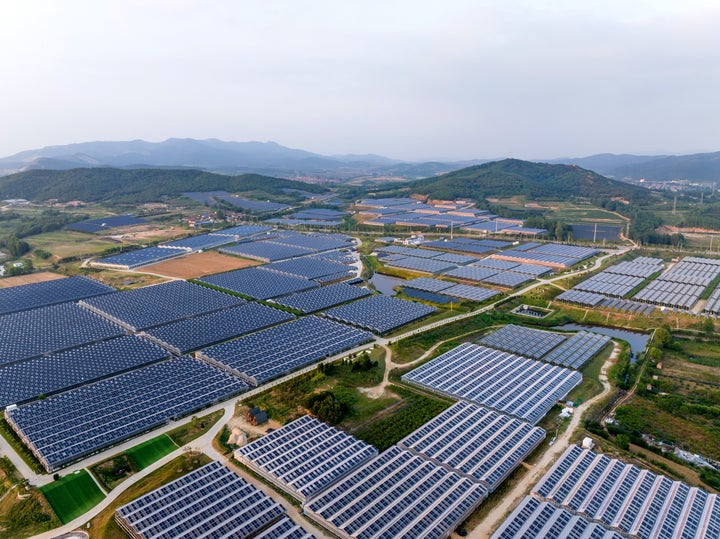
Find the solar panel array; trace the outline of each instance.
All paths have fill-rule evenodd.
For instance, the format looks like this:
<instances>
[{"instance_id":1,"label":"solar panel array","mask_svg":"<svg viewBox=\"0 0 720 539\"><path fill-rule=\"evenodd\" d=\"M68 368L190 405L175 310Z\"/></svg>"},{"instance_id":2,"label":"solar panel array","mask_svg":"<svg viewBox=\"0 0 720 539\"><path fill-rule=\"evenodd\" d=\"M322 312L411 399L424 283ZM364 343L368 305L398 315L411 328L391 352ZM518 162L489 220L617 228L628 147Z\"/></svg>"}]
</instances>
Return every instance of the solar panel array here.
<instances>
[{"instance_id":1,"label":"solar panel array","mask_svg":"<svg viewBox=\"0 0 720 539\"><path fill-rule=\"evenodd\" d=\"M556 267L569 267L578 263L599 253L599 251L591 248L557 244L551 243L545 244L530 244L526 245L522 248L518 248L500 253L492 256L499 259L514 261L521 263L527 262Z\"/></svg>"},{"instance_id":2,"label":"solar panel array","mask_svg":"<svg viewBox=\"0 0 720 539\"><path fill-rule=\"evenodd\" d=\"M385 260L385 265L389 267L395 267L423 273L437 274L456 267L456 264L447 262L433 258L405 257L399 259Z\"/></svg>"},{"instance_id":3,"label":"solar panel array","mask_svg":"<svg viewBox=\"0 0 720 539\"><path fill-rule=\"evenodd\" d=\"M426 258L431 259L442 254L444 254L434 250L414 248L392 245L377 248L377 252L385 254L395 254L402 255L406 257Z\"/></svg>"},{"instance_id":4,"label":"solar panel array","mask_svg":"<svg viewBox=\"0 0 720 539\"><path fill-rule=\"evenodd\" d=\"M142 333L143 336L178 355L282 323L287 322L295 318L292 314L256 303L246 303L235 307L206 314L153 328Z\"/></svg>"},{"instance_id":5,"label":"solar panel array","mask_svg":"<svg viewBox=\"0 0 720 539\"><path fill-rule=\"evenodd\" d=\"M289 323L264 330L221 344L208 348L197 353L198 357L230 370L254 386L365 343L372 340L373 336L366 332L314 316L308 316Z\"/></svg>"},{"instance_id":6,"label":"solar panel array","mask_svg":"<svg viewBox=\"0 0 720 539\"><path fill-rule=\"evenodd\" d=\"M404 381L456 398L470 401L526 420L535 424L560 400L582 381L582 375L578 372L473 344L465 343L402 376Z\"/></svg>"},{"instance_id":7,"label":"solar panel array","mask_svg":"<svg viewBox=\"0 0 720 539\"><path fill-rule=\"evenodd\" d=\"M258 260L264 262L271 262L284 260L313 253L313 250L300 247L279 244L268 241L257 241L253 242L246 242L231 246L221 248L218 252Z\"/></svg>"},{"instance_id":8,"label":"solar panel array","mask_svg":"<svg viewBox=\"0 0 720 539\"><path fill-rule=\"evenodd\" d=\"M417 539L440 539L448 536L487 496L487 490L479 484L453 471L393 446L306 504L304 513L321 522L338 536L365 539L381 537L403 537Z\"/></svg>"},{"instance_id":9,"label":"solar panel array","mask_svg":"<svg viewBox=\"0 0 720 539\"><path fill-rule=\"evenodd\" d=\"M492 275L484 279L483 282L507 288L514 288L523 284L531 282L535 278L527 274L519 273L512 271L507 271Z\"/></svg>"},{"instance_id":10,"label":"solar panel array","mask_svg":"<svg viewBox=\"0 0 720 539\"><path fill-rule=\"evenodd\" d=\"M466 280L478 282L486 280L487 278L497 274L499 270L475 266L464 266L452 270L445 273L446 276Z\"/></svg>"},{"instance_id":11,"label":"solar panel array","mask_svg":"<svg viewBox=\"0 0 720 539\"><path fill-rule=\"evenodd\" d=\"M311 313L364 297L371 295L373 292L366 288L351 285L344 283L337 283L290 295L276 300L278 304L306 313Z\"/></svg>"},{"instance_id":12,"label":"solar panel array","mask_svg":"<svg viewBox=\"0 0 720 539\"><path fill-rule=\"evenodd\" d=\"M460 401L399 442L397 446L420 454L428 458L446 465L483 483L492 492L544 439L546 435L545 430L518 419L468 402Z\"/></svg>"},{"instance_id":13,"label":"solar panel array","mask_svg":"<svg viewBox=\"0 0 720 539\"><path fill-rule=\"evenodd\" d=\"M438 292L452 287L454 283L449 281L445 281L437 279L424 277L419 277L408 281L402 284L404 287L431 292Z\"/></svg>"},{"instance_id":14,"label":"solar panel array","mask_svg":"<svg viewBox=\"0 0 720 539\"><path fill-rule=\"evenodd\" d=\"M103 316L109 320L133 331L144 329L218 310L224 309L244 303L243 299L184 281L179 280L83 300L79 303L84 307Z\"/></svg>"},{"instance_id":15,"label":"solar panel array","mask_svg":"<svg viewBox=\"0 0 720 539\"><path fill-rule=\"evenodd\" d=\"M73 230L90 233L94 233L105 230L118 227L139 225L147 223L147 220L127 215L120 215L118 216L113 216L87 220L74 223L68 224L66 228Z\"/></svg>"},{"instance_id":16,"label":"solar panel array","mask_svg":"<svg viewBox=\"0 0 720 539\"><path fill-rule=\"evenodd\" d=\"M237 240L243 238L245 238L261 234L271 231L273 228L269 226L261 225L240 225L216 231L209 233L209 235L216 236L230 236Z\"/></svg>"},{"instance_id":17,"label":"solar panel array","mask_svg":"<svg viewBox=\"0 0 720 539\"><path fill-rule=\"evenodd\" d=\"M320 492L378 454L374 447L319 420L306 415L235 451L235 458L294 497L303 502Z\"/></svg>"},{"instance_id":18,"label":"solar panel array","mask_svg":"<svg viewBox=\"0 0 720 539\"><path fill-rule=\"evenodd\" d=\"M216 197L240 209L252 212L272 212L283 211L291 208L290 206L280 203L257 201L235 196L221 194Z\"/></svg>"},{"instance_id":19,"label":"solar panel array","mask_svg":"<svg viewBox=\"0 0 720 539\"><path fill-rule=\"evenodd\" d=\"M271 270L290 275L323 282L323 278L340 276L340 278L354 274L354 268L349 267L345 264L309 257L304 257L295 259L272 263L262 267L263 270Z\"/></svg>"},{"instance_id":20,"label":"solar panel array","mask_svg":"<svg viewBox=\"0 0 720 539\"><path fill-rule=\"evenodd\" d=\"M611 297L623 297L627 295L645 280L643 277L622 275L608 272L602 272L574 286L573 289L591 292Z\"/></svg>"},{"instance_id":21,"label":"solar panel array","mask_svg":"<svg viewBox=\"0 0 720 539\"><path fill-rule=\"evenodd\" d=\"M519 264L511 269L512 272L531 275L536 277L547 274L552 270L544 266L532 264Z\"/></svg>"},{"instance_id":22,"label":"solar panel array","mask_svg":"<svg viewBox=\"0 0 720 539\"><path fill-rule=\"evenodd\" d=\"M482 345L493 348L535 359L540 359L567 339L565 336L555 333L508 324L483 338L478 342Z\"/></svg>"},{"instance_id":23,"label":"solar panel array","mask_svg":"<svg viewBox=\"0 0 720 539\"><path fill-rule=\"evenodd\" d=\"M170 419L181 417L216 402L227 399L247 389L247 384L201 361L184 356L136 370L5 411L6 419L49 472L65 464L163 424Z\"/></svg>"},{"instance_id":24,"label":"solar panel array","mask_svg":"<svg viewBox=\"0 0 720 539\"><path fill-rule=\"evenodd\" d=\"M259 268L244 268L201 278L200 281L256 299L264 300L275 298L318 287L319 283L302 278L275 272L266 271Z\"/></svg>"},{"instance_id":25,"label":"solar panel array","mask_svg":"<svg viewBox=\"0 0 720 539\"><path fill-rule=\"evenodd\" d=\"M635 295L634 299L652 304L669 306L674 308L689 309L693 307L705 290L720 273L720 260L695 257L686 257L657 278Z\"/></svg>"},{"instance_id":26,"label":"solar panel array","mask_svg":"<svg viewBox=\"0 0 720 539\"><path fill-rule=\"evenodd\" d=\"M547 502L543 502L528 495L493 534L490 539L543 539L550 538L597 539L625 539L625 536L613 531L607 530L600 525L589 521L562 508L558 508Z\"/></svg>"},{"instance_id":27,"label":"solar panel array","mask_svg":"<svg viewBox=\"0 0 720 539\"><path fill-rule=\"evenodd\" d=\"M93 279L83 276L71 277L5 288L0 288L0 315L51 305L72 301L114 292L113 288Z\"/></svg>"},{"instance_id":28,"label":"solar panel array","mask_svg":"<svg viewBox=\"0 0 720 539\"><path fill-rule=\"evenodd\" d=\"M122 267L128 269L132 269L151 264L183 255L187 254L187 250L182 248L174 248L148 247L143 249L135 250L103 258L93 262L92 264L116 266Z\"/></svg>"},{"instance_id":29,"label":"solar panel array","mask_svg":"<svg viewBox=\"0 0 720 539\"><path fill-rule=\"evenodd\" d=\"M514 262L489 258L485 258L477 261L472 264L474 266L484 267L492 269L501 270L507 270L515 268L522 265Z\"/></svg>"},{"instance_id":30,"label":"solar panel array","mask_svg":"<svg viewBox=\"0 0 720 539\"><path fill-rule=\"evenodd\" d=\"M584 331L580 331L561 343L543 358L544 361L575 369L578 369L593 357L610 342L610 337L594 333Z\"/></svg>"},{"instance_id":31,"label":"solar panel array","mask_svg":"<svg viewBox=\"0 0 720 539\"><path fill-rule=\"evenodd\" d=\"M475 302L482 302L501 294L496 290L486 288L479 286L471 286L462 284L458 284L442 290L441 294L445 295L463 300L467 300Z\"/></svg>"},{"instance_id":32,"label":"solar panel array","mask_svg":"<svg viewBox=\"0 0 720 539\"><path fill-rule=\"evenodd\" d=\"M226 235L219 235L203 234L165 243L161 245L161 247L168 248L180 248L185 249L190 252L209 249L230 243L235 240L234 238Z\"/></svg>"},{"instance_id":33,"label":"solar panel array","mask_svg":"<svg viewBox=\"0 0 720 539\"><path fill-rule=\"evenodd\" d=\"M33 399L42 395L46 396L167 358L170 353L136 336L123 336L54 354L40 356L26 361L0 366L0 408Z\"/></svg>"},{"instance_id":34,"label":"solar panel array","mask_svg":"<svg viewBox=\"0 0 720 539\"><path fill-rule=\"evenodd\" d=\"M367 298L322 312L324 316L366 329L381 334L427 316L437 311L436 307L417 303L383 295L374 295Z\"/></svg>"},{"instance_id":35,"label":"solar panel array","mask_svg":"<svg viewBox=\"0 0 720 539\"><path fill-rule=\"evenodd\" d=\"M605 295L590 292L586 292L574 289L570 289L560 294L555 298L558 300L577 305L591 307L595 307L601 304L607 299Z\"/></svg>"},{"instance_id":36,"label":"solar panel array","mask_svg":"<svg viewBox=\"0 0 720 539\"><path fill-rule=\"evenodd\" d=\"M437 240L439 241L433 241L422 244L422 248L431 247L450 251L477 254L484 254L496 249L496 248L479 242L475 243L469 243L451 240L447 241Z\"/></svg>"},{"instance_id":37,"label":"solar panel array","mask_svg":"<svg viewBox=\"0 0 720 539\"><path fill-rule=\"evenodd\" d=\"M663 269L663 260L661 259L642 257L642 259L638 259L631 261L623 261L611 266L604 271L606 273L611 273L646 278L650 277Z\"/></svg>"},{"instance_id":38,"label":"solar panel array","mask_svg":"<svg viewBox=\"0 0 720 539\"><path fill-rule=\"evenodd\" d=\"M231 537L241 539L313 539L312 535L308 533L288 518L283 507L221 463L213 461L208 464L181 477L117 509L115 513L115 522L132 537L146 539L169 539L181 537Z\"/></svg>"},{"instance_id":39,"label":"solar panel array","mask_svg":"<svg viewBox=\"0 0 720 539\"><path fill-rule=\"evenodd\" d=\"M582 516L588 520L630 536L646 539L685 537L720 537L720 500L716 495L637 467L575 446L571 445L531 491L537 498Z\"/></svg>"},{"instance_id":40,"label":"solar panel array","mask_svg":"<svg viewBox=\"0 0 720 539\"><path fill-rule=\"evenodd\" d=\"M72 348L122 335L125 333L120 327L105 320L99 316L84 309L73 303L63 303L61 304L8 314L0 316L0 364L6 364L40 355Z\"/></svg>"}]
</instances>

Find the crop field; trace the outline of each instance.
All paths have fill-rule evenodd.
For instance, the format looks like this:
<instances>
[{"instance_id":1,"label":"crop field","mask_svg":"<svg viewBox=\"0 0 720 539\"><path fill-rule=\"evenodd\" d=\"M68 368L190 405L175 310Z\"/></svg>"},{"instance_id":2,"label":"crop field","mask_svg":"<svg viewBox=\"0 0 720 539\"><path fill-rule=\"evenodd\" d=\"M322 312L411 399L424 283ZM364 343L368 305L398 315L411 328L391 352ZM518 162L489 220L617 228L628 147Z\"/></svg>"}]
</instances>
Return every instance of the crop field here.
<instances>
[{"instance_id":1,"label":"crop field","mask_svg":"<svg viewBox=\"0 0 720 539\"><path fill-rule=\"evenodd\" d=\"M258 261L229 256L212 251L196 253L146 266L138 271L153 273L183 279L197 278L209 275L259 265Z\"/></svg>"},{"instance_id":2,"label":"crop field","mask_svg":"<svg viewBox=\"0 0 720 539\"><path fill-rule=\"evenodd\" d=\"M63 524L68 523L83 514L102 501L104 495L86 470L81 470L44 486L40 489Z\"/></svg>"},{"instance_id":3,"label":"crop field","mask_svg":"<svg viewBox=\"0 0 720 539\"><path fill-rule=\"evenodd\" d=\"M66 276L50 272L39 272L30 274L18 276L8 277L0 279L0 288L5 288L41 282L49 281L63 278Z\"/></svg>"},{"instance_id":4,"label":"crop field","mask_svg":"<svg viewBox=\"0 0 720 539\"><path fill-rule=\"evenodd\" d=\"M127 450L125 453L132 462L140 471L175 450L178 447L167 435L163 434Z\"/></svg>"},{"instance_id":5,"label":"crop field","mask_svg":"<svg viewBox=\"0 0 720 539\"><path fill-rule=\"evenodd\" d=\"M91 255L98 254L109 248L117 246L122 243L118 240L103 238L80 232L68 230L61 230L28 237L26 241L30 244L32 248L41 248L51 253L57 258L73 257L83 255Z\"/></svg>"}]
</instances>

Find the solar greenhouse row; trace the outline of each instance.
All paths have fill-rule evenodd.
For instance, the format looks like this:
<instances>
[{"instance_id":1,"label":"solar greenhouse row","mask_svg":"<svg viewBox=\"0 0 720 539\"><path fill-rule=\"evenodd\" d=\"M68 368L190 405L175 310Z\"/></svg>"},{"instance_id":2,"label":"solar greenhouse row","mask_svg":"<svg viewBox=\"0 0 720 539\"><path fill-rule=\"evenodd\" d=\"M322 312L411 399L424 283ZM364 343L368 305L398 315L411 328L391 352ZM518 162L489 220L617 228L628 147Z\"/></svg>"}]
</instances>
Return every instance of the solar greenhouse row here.
<instances>
[{"instance_id":1,"label":"solar greenhouse row","mask_svg":"<svg viewBox=\"0 0 720 539\"><path fill-rule=\"evenodd\" d=\"M0 316L0 365L31 358L40 355L72 348L98 341L120 336L125 333L120 327L85 309L74 303L63 303L61 304L8 314Z\"/></svg>"},{"instance_id":2,"label":"solar greenhouse row","mask_svg":"<svg viewBox=\"0 0 720 539\"><path fill-rule=\"evenodd\" d=\"M579 369L583 365L592 358L610 342L610 337L594 333L584 331L580 331L563 342L554 349L542 359L547 362L575 369Z\"/></svg>"},{"instance_id":3,"label":"solar greenhouse row","mask_svg":"<svg viewBox=\"0 0 720 539\"><path fill-rule=\"evenodd\" d=\"M312 313L354 300L371 295L372 293L369 289L342 283L337 283L290 295L276 300L276 303L299 311L305 313Z\"/></svg>"},{"instance_id":4,"label":"solar greenhouse row","mask_svg":"<svg viewBox=\"0 0 720 539\"><path fill-rule=\"evenodd\" d=\"M32 309L107 294L116 291L111 287L90 278L83 276L71 277L5 288L0 288L0 315Z\"/></svg>"},{"instance_id":5,"label":"solar greenhouse row","mask_svg":"<svg viewBox=\"0 0 720 539\"><path fill-rule=\"evenodd\" d=\"M604 302L607 298L603 295L590 292L584 292L579 290L571 289L560 294L555 298L558 300L577 305L591 307L595 307Z\"/></svg>"},{"instance_id":6,"label":"solar greenhouse row","mask_svg":"<svg viewBox=\"0 0 720 539\"><path fill-rule=\"evenodd\" d=\"M582 381L582 375L578 372L473 344L465 343L402 376L404 381L456 398L467 400L528 421L534 425L557 403Z\"/></svg>"},{"instance_id":7,"label":"solar greenhouse row","mask_svg":"<svg viewBox=\"0 0 720 539\"><path fill-rule=\"evenodd\" d=\"M519 419L467 402L460 401L399 442L398 446L450 467L481 482L492 492L545 438L546 434L544 430Z\"/></svg>"},{"instance_id":8,"label":"solar greenhouse row","mask_svg":"<svg viewBox=\"0 0 720 539\"><path fill-rule=\"evenodd\" d=\"M449 281L445 281L437 279L424 277L419 277L403 283L403 287L432 292L438 292L453 287L454 283Z\"/></svg>"},{"instance_id":9,"label":"solar greenhouse row","mask_svg":"<svg viewBox=\"0 0 720 539\"><path fill-rule=\"evenodd\" d=\"M473 286L461 284L458 284L446 289L442 290L441 294L454 298L463 300L467 300L475 302L482 302L501 294L496 290L486 288L479 286Z\"/></svg>"},{"instance_id":10,"label":"solar greenhouse row","mask_svg":"<svg viewBox=\"0 0 720 539\"><path fill-rule=\"evenodd\" d=\"M473 266L485 267L486 268L498 270L509 270L521 266L521 264L504 260L500 260L489 258L485 258L471 264ZM542 268L546 271L548 269L541 266L537 266Z\"/></svg>"},{"instance_id":11,"label":"solar greenhouse row","mask_svg":"<svg viewBox=\"0 0 720 539\"><path fill-rule=\"evenodd\" d=\"M662 259L647 259L646 261L638 262L637 260L620 262L609 267L605 270L605 273L610 273L637 277L648 278L658 272L663 270L663 263Z\"/></svg>"},{"instance_id":12,"label":"solar greenhouse row","mask_svg":"<svg viewBox=\"0 0 720 539\"><path fill-rule=\"evenodd\" d=\"M600 525L589 521L564 509L558 508L547 502L543 502L530 496L526 496L518 506L493 534L490 539L545 539L550 538L597 539L626 539L624 535L605 529Z\"/></svg>"},{"instance_id":13,"label":"solar greenhouse row","mask_svg":"<svg viewBox=\"0 0 720 539\"><path fill-rule=\"evenodd\" d=\"M464 266L449 271L445 273L445 276L455 278L472 281L479 282L484 280L499 273L499 270L475 266Z\"/></svg>"},{"instance_id":14,"label":"solar greenhouse row","mask_svg":"<svg viewBox=\"0 0 720 539\"><path fill-rule=\"evenodd\" d=\"M255 386L331 356L371 341L374 337L369 333L314 316L308 316L295 321L251 334L232 341L214 346L197 353L199 357L230 371Z\"/></svg>"},{"instance_id":15,"label":"solar greenhouse row","mask_svg":"<svg viewBox=\"0 0 720 539\"><path fill-rule=\"evenodd\" d=\"M574 286L573 289L597 293L613 297L624 297L644 281L644 277L636 277L605 272L602 272Z\"/></svg>"},{"instance_id":16,"label":"solar greenhouse row","mask_svg":"<svg viewBox=\"0 0 720 539\"><path fill-rule=\"evenodd\" d=\"M403 300L383 295L374 295L367 298L322 312L324 316L349 324L354 325L381 334L427 316L437 311L435 307Z\"/></svg>"},{"instance_id":17,"label":"solar greenhouse row","mask_svg":"<svg viewBox=\"0 0 720 539\"><path fill-rule=\"evenodd\" d=\"M456 267L456 264L443 261L432 258L405 257L397 259L389 260L385 259L385 265L389 267L394 267L411 270L412 271L433 274L438 274Z\"/></svg>"},{"instance_id":18,"label":"solar greenhouse row","mask_svg":"<svg viewBox=\"0 0 720 539\"><path fill-rule=\"evenodd\" d=\"M720 287L714 290L710 296L702 312L714 314L720 314Z\"/></svg>"},{"instance_id":19,"label":"solar greenhouse row","mask_svg":"<svg viewBox=\"0 0 720 539\"><path fill-rule=\"evenodd\" d=\"M82 385L164 359L170 356L168 352L136 336L124 336L53 354L45 355L17 363L0 366L0 408L34 399L42 395L48 396L64 390Z\"/></svg>"},{"instance_id":20,"label":"solar greenhouse row","mask_svg":"<svg viewBox=\"0 0 720 539\"><path fill-rule=\"evenodd\" d=\"M571 445L531 491L536 497L583 516L589 520L633 537L645 539L684 537L720 537L720 500L718 496L669 478L576 446Z\"/></svg>"},{"instance_id":21,"label":"solar greenhouse row","mask_svg":"<svg viewBox=\"0 0 720 539\"><path fill-rule=\"evenodd\" d=\"M270 226L260 225L240 225L208 233L212 236L229 236L235 239L236 241L242 238L247 238L269 232L274 228Z\"/></svg>"},{"instance_id":22,"label":"solar greenhouse row","mask_svg":"<svg viewBox=\"0 0 720 539\"><path fill-rule=\"evenodd\" d=\"M159 363L14 408L6 409L5 417L16 432L50 473L59 467L165 423L171 419L178 418L238 394L249 388L243 382L203 362L184 356Z\"/></svg>"},{"instance_id":23,"label":"solar greenhouse row","mask_svg":"<svg viewBox=\"0 0 720 539\"><path fill-rule=\"evenodd\" d=\"M233 237L224 235L219 235L203 234L165 243L159 246L163 248L179 248L184 249L189 252L192 252L209 249L230 243L235 241Z\"/></svg>"},{"instance_id":24,"label":"solar greenhouse row","mask_svg":"<svg viewBox=\"0 0 720 539\"><path fill-rule=\"evenodd\" d=\"M253 242L246 242L221 248L219 252L227 254L239 256L256 260L263 262L270 262L279 261L312 254L314 251L310 249L280 244L273 243L269 241L257 241Z\"/></svg>"},{"instance_id":25,"label":"solar greenhouse row","mask_svg":"<svg viewBox=\"0 0 720 539\"><path fill-rule=\"evenodd\" d=\"M479 341L481 345L503 351L535 359L540 359L553 349L566 340L565 336L555 333L508 324L483 338Z\"/></svg>"},{"instance_id":26,"label":"solar greenhouse row","mask_svg":"<svg viewBox=\"0 0 720 539\"><path fill-rule=\"evenodd\" d=\"M275 271L281 273L304 278L312 280L335 275L349 275L354 274L354 270L345 264L309 257L305 257L273 263L261 267L262 269Z\"/></svg>"},{"instance_id":27,"label":"solar greenhouse row","mask_svg":"<svg viewBox=\"0 0 720 539\"><path fill-rule=\"evenodd\" d=\"M514 288L523 284L531 282L535 278L527 274L519 273L512 271L505 271L485 278L482 282L508 288Z\"/></svg>"},{"instance_id":28,"label":"solar greenhouse row","mask_svg":"<svg viewBox=\"0 0 720 539\"><path fill-rule=\"evenodd\" d=\"M235 307L198 316L150 329L141 334L150 340L178 355L263 329L295 319L292 314L256 303L246 303Z\"/></svg>"},{"instance_id":29,"label":"solar greenhouse row","mask_svg":"<svg viewBox=\"0 0 720 539\"><path fill-rule=\"evenodd\" d=\"M132 269L166 260L187 254L187 250L182 248L177 248L147 247L147 248L131 251L93 261L91 265L114 266L121 267L127 269Z\"/></svg>"},{"instance_id":30,"label":"solar greenhouse row","mask_svg":"<svg viewBox=\"0 0 720 539\"><path fill-rule=\"evenodd\" d=\"M147 223L147 220L128 215L120 215L86 220L74 223L68 224L66 228L77 231L89 233L94 233L118 227L129 226L133 226Z\"/></svg>"},{"instance_id":31,"label":"solar greenhouse row","mask_svg":"<svg viewBox=\"0 0 720 539\"><path fill-rule=\"evenodd\" d=\"M289 519L283 507L221 463L214 461L181 477L117 509L115 513L115 521L131 537L146 539L171 539L179 537L235 537L247 539L313 539L311 535Z\"/></svg>"},{"instance_id":32,"label":"solar greenhouse row","mask_svg":"<svg viewBox=\"0 0 720 539\"><path fill-rule=\"evenodd\" d=\"M252 212L275 212L289 210L291 206L279 203L258 201L248 199L236 196L221 194L216 196L216 198L220 199L239 209L246 210Z\"/></svg>"},{"instance_id":33,"label":"solar greenhouse row","mask_svg":"<svg viewBox=\"0 0 720 539\"><path fill-rule=\"evenodd\" d=\"M244 303L243 299L184 281L178 280L82 300L80 305L129 330L137 331L210 312L224 309Z\"/></svg>"},{"instance_id":34,"label":"solar greenhouse row","mask_svg":"<svg viewBox=\"0 0 720 539\"><path fill-rule=\"evenodd\" d=\"M378 454L374 447L318 420L306 415L235 451L235 458L298 500L304 502L323 490Z\"/></svg>"},{"instance_id":35,"label":"solar greenhouse row","mask_svg":"<svg viewBox=\"0 0 720 539\"><path fill-rule=\"evenodd\" d=\"M244 268L201 278L199 281L256 299L265 300L275 298L318 287L318 283L304 278L263 270L259 268Z\"/></svg>"},{"instance_id":36,"label":"solar greenhouse row","mask_svg":"<svg viewBox=\"0 0 720 539\"><path fill-rule=\"evenodd\" d=\"M496 248L488 245L477 243L475 244L460 242L456 240L446 241L439 240L437 241L427 242L421 245L422 248L426 248L430 247L448 251L477 254L481 255L495 250Z\"/></svg>"},{"instance_id":37,"label":"solar greenhouse row","mask_svg":"<svg viewBox=\"0 0 720 539\"><path fill-rule=\"evenodd\" d=\"M446 537L487 497L487 490L479 484L453 471L393 446L352 473L305 505L305 514L321 523L339 537L360 539L405 537L416 539L441 539Z\"/></svg>"},{"instance_id":38,"label":"solar greenhouse row","mask_svg":"<svg viewBox=\"0 0 720 539\"><path fill-rule=\"evenodd\" d=\"M645 314L652 312L655 308L653 305L622 299L617 299L609 298L601 302L600 306L607 309L617 310L621 312Z\"/></svg>"}]
</instances>

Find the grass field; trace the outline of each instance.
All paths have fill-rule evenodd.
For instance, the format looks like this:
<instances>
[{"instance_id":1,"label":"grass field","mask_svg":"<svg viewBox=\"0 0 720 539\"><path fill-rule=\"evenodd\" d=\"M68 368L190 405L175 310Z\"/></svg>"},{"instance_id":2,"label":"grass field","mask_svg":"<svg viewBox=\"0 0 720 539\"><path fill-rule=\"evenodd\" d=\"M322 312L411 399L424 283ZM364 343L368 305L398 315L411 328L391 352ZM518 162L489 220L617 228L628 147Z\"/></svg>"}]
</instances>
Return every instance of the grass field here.
<instances>
[{"instance_id":1,"label":"grass field","mask_svg":"<svg viewBox=\"0 0 720 539\"><path fill-rule=\"evenodd\" d=\"M161 458L178 448L178 447L167 435L163 434L129 449L125 452L139 470L141 470L152 464Z\"/></svg>"},{"instance_id":2,"label":"grass field","mask_svg":"<svg viewBox=\"0 0 720 539\"><path fill-rule=\"evenodd\" d=\"M224 410L217 411L200 417L195 416L188 422L166 433L168 437L180 447L188 443L206 433L223 416Z\"/></svg>"},{"instance_id":3,"label":"grass field","mask_svg":"<svg viewBox=\"0 0 720 539\"><path fill-rule=\"evenodd\" d=\"M104 499L104 495L86 470L81 471L64 477L59 480L44 486L40 489L63 524L68 523L89 510Z\"/></svg>"}]
</instances>

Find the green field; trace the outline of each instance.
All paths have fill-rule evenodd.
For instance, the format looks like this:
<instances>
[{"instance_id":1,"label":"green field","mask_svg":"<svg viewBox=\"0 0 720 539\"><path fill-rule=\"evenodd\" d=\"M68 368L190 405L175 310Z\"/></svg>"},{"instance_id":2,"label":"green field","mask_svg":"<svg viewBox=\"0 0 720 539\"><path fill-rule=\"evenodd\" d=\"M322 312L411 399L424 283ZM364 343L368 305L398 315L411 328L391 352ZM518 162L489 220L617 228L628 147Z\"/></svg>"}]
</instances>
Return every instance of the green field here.
<instances>
[{"instance_id":1,"label":"green field","mask_svg":"<svg viewBox=\"0 0 720 539\"><path fill-rule=\"evenodd\" d=\"M67 523L82 515L104 499L104 495L86 470L82 470L73 474L64 477L59 480L44 486L40 489L63 524Z\"/></svg>"},{"instance_id":2,"label":"green field","mask_svg":"<svg viewBox=\"0 0 720 539\"><path fill-rule=\"evenodd\" d=\"M175 444L167 435L163 434L140 444L126 451L127 456L136 464L138 470L142 470L173 451L178 448Z\"/></svg>"}]
</instances>

